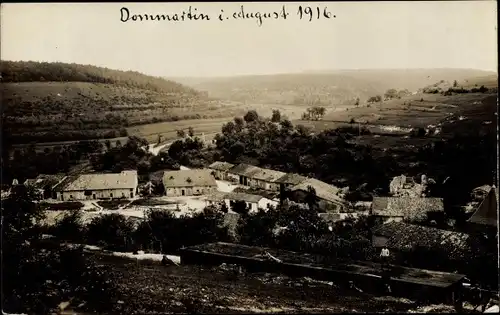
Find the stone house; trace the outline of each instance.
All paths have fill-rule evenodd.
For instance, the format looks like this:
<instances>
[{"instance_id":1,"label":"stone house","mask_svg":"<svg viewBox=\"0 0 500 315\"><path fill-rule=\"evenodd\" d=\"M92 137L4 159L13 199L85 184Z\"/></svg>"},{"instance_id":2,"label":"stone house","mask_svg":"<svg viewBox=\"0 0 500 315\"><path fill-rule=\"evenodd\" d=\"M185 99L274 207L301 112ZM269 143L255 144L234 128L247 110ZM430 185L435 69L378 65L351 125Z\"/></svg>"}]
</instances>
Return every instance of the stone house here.
<instances>
[{"instance_id":1,"label":"stone house","mask_svg":"<svg viewBox=\"0 0 500 315\"><path fill-rule=\"evenodd\" d=\"M217 183L209 170L181 170L177 171L168 171L163 174L163 182L165 189L166 196L172 197L181 196L203 195L212 193L217 191Z\"/></svg>"},{"instance_id":2,"label":"stone house","mask_svg":"<svg viewBox=\"0 0 500 315\"><path fill-rule=\"evenodd\" d=\"M315 189L316 195L318 199L318 207L321 212L342 212L347 208L347 204L343 198L342 191L338 188L334 186L313 178L308 178L297 185L291 187L289 197L292 201L304 203L307 195L309 186Z\"/></svg>"},{"instance_id":3,"label":"stone house","mask_svg":"<svg viewBox=\"0 0 500 315\"><path fill-rule=\"evenodd\" d=\"M373 200L370 215L372 218L375 225L393 222L401 222L404 220L417 221L436 220L440 220L444 213L443 199L439 198L404 197L374 197Z\"/></svg>"},{"instance_id":4,"label":"stone house","mask_svg":"<svg viewBox=\"0 0 500 315\"><path fill-rule=\"evenodd\" d=\"M35 190L42 199L57 199L57 194L55 190L54 190L56 186L62 182L67 176L59 174L57 175L49 175L39 174L36 178L32 179L27 179L23 184L30 187L34 188Z\"/></svg>"},{"instance_id":5,"label":"stone house","mask_svg":"<svg viewBox=\"0 0 500 315\"><path fill-rule=\"evenodd\" d=\"M307 177L292 173L287 173L280 178L276 180L275 179L275 183L280 185L280 190L285 190L297 185L298 185L308 179L307 178Z\"/></svg>"},{"instance_id":6,"label":"stone house","mask_svg":"<svg viewBox=\"0 0 500 315\"><path fill-rule=\"evenodd\" d=\"M247 164L241 163L228 170L227 175L229 180L238 183L243 186L252 186L253 175L262 170L261 168Z\"/></svg>"},{"instance_id":7,"label":"stone house","mask_svg":"<svg viewBox=\"0 0 500 315\"><path fill-rule=\"evenodd\" d=\"M252 175L252 187L260 188L265 190L276 191L280 191L280 183L275 182L280 178L287 174L286 173L269 169L261 169L261 170Z\"/></svg>"},{"instance_id":8,"label":"stone house","mask_svg":"<svg viewBox=\"0 0 500 315\"><path fill-rule=\"evenodd\" d=\"M218 161L217 161L208 166L208 168L217 180L228 180L228 171L236 165L230 163Z\"/></svg>"},{"instance_id":9,"label":"stone house","mask_svg":"<svg viewBox=\"0 0 500 315\"><path fill-rule=\"evenodd\" d=\"M259 208L266 209L270 206L277 206L280 202L266 198L262 196L258 195L243 193L236 193L235 192L222 194L220 193L211 195L207 199L208 205L219 204L223 201L229 209L232 209L233 204L238 201L244 201L249 208L251 212L257 212Z\"/></svg>"},{"instance_id":10,"label":"stone house","mask_svg":"<svg viewBox=\"0 0 500 315\"><path fill-rule=\"evenodd\" d=\"M63 201L72 200L91 200L112 198L133 198L136 196L138 185L137 171L125 171L118 173L85 174L66 177L64 180L54 187L56 194L57 200Z\"/></svg>"}]
</instances>

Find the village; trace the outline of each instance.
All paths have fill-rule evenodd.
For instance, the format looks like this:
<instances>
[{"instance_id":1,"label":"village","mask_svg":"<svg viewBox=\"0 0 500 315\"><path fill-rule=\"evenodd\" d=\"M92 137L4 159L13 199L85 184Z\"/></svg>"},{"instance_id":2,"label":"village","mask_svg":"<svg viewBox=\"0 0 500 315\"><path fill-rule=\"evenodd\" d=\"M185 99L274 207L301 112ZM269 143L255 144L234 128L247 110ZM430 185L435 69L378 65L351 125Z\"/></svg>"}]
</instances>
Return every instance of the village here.
<instances>
[{"instance_id":1,"label":"village","mask_svg":"<svg viewBox=\"0 0 500 315\"><path fill-rule=\"evenodd\" d=\"M287 19L270 19L264 23L247 18L231 18L232 12L244 11L242 4L131 4L125 8L109 3L105 9L87 5L2 5L2 58L0 62L1 116L2 312L9 315L47 314L306 313L457 313L478 314L499 312L498 151L498 76L496 2L402 4L365 7L344 3L245 3L245 12L289 12ZM189 11L211 17L201 22L145 19L140 23L125 23L117 17L128 10L142 14Z\"/></svg>"},{"instance_id":2,"label":"village","mask_svg":"<svg viewBox=\"0 0 500 315\"><path fill-rule=\"evenodd\" d=\"M224 213L224 222L230 230L235 231L242 215L255 214L261 211L275 211L284 205L296 205L305 212L310 211L311 197L315 200L317 216L331 227L344 221L365 219L369 222L371 245L375 251L390 249L391 255L400 256L409 249L426 248L444 253L448 261L457 266L474 254L474 239L478 233L497 237L497 217L498 194L495 186L484 185L471 191L470 201L463 209L468 215L467 224L458 231L449 231L456 223L446 218L442 198L428 197L429 189L435 181L425 175L415 178L403 175L394 177L389 186L390 196L373 198L371 202L362 201L354 202L345 200L349 187L336 187L314 178L262 168L242 163L235 165L227 162L217 161L202 169L189 169L182 166L181 170L156 172L148 181L141 184L136 170L123 171L119 173L96 173L73 175L40 175L33 179L28 179L21 185L35 191L38 201L46 206L46 224L54 225L74 210L83 211L84 222L90 223L93 218L108 214L119 214L137 222L143 221L150 210L171 212L177 217L201 213L208 207L215 207ZM197 249L193 248L194 252L181 252L180 257L170 256L177 263L189 264L197 254ZM462 277L446 284L454 294L459 294L455 285L468 282ZM284 262L279 259L284 253L272 255L267 251L263 252L273 261ZM483 299L481 303L484 312L491 301ZM212 261L212 258L203 256L194 261ZM164 257L153 252L144 257ZM248 264L247 258L242 258L242 265ZM426 269L432 270L434 266L430 264ZM161 187L159 195L157 186Z\"/></svg>"}]
</instances>

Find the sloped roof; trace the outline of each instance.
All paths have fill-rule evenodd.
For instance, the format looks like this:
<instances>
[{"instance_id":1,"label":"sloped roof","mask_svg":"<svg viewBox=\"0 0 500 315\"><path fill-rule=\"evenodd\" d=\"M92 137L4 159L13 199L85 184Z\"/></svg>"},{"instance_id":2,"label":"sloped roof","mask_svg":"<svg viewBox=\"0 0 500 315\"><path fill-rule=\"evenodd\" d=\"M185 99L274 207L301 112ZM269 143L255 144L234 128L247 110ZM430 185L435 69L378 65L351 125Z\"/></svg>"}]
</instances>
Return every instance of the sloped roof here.
<instances>
[{"instance_id":1,"label":"sloped roof","mask_svg":"<svg viewBox=\"0 0 500 315\"><path fill-rule=\"evenodd\" d=\"M217 186L216 182L209 170L181 170L177 171L168 171L164 173L163 180L165 187L183 187L206 186Z\"/></svg>"},{"instance_id":2,"label":"sloped roof","mask_svg":"<svg viewBox=\"0 0 500 315\"><path fill-rule=\"evenodd\" d=\"M291 190L292 191L302 190L307 192L309 185L315 189L317 197L328 201L335 202L342 202L342 198L337 194L341 191L336 187L334 186L313 178L308 178L299 184L292 187Z\"/></svg>"},{"instance_id":3,"label":"sloped roof","mask_svg":"<svg viewBox=\"0 0 500 315\"><path fill-rule=\"evenodd\" d=\"M218 202L223 201L226 194L222 192L214 192L216 193L209 194L206 198L207 201Z\"/></svg>"},{"instance_id":4,"label":"sloped roof","mask_svg":"<svg viewBox=\"0 0 500 315\"><path fill-rule=\"evenodd\" d=\"M374 197L372 204L372 215L383 216L391 216L402 217L412 219L418 219L427 217L427 212L436 211L444 211L443 199L439 198L431 198L409 197Z\"/></svg>"},{"instance_id":5,"label":"sloped roof","mask_svg":"<svg viewBox=\"0 0 500 315\"><path fill-rule=\"evenodd\" d=\"M292 173L289 173L284 175L275 181L277 183L289 184L293 185L297 185L306 180L308 178L301 175Z\"/></svg>"},{"instance_id":6,"label":"sloped roof","mask_svg":"<svg viewBox=\"0 0 500 315\"><path fill-rule=\"evenodd\" d=\"M137 171L125 171L120 173L100 174L84 174L76 176L76 179L65 184L60 190L67 191L96 190L113 189L135 189L138 184Z\"/></svg>"},{"instance_id":7,"label":"sloped roof","mask_svg":"<svg viewBox=\"0 0 500 315\"><path fill-rule=\"evenodd\" d=\"M47 186L49 186L53 187L62 181L66 176L61 174L51 175L40 174L34 179L27 179L24 183L24 185L36 187L34 188L43 188Z\"/></svg>"},{"instance_id":8,"label":"sloped roof","mask_svg":"<svg viewBox=\"0 0 500 315\"><path fill-rule=\"evenodd\" d=\"M491 187L487 195L478 207L476 211L468 221L468 222L472 223L492 226L496 227L498 224L498 213L497 215L498 207L498 195L496 191L495 187Z\"/></svg>"},{"instance_id":9,"label":"sloped roof","mask_svg":"<svg viewBox=\"0 0 500 315\"><path fill-rule=\"evenodd\" d=\"M408 250L417 247L421 247L445 251L452 258L463 258L470 257L473 251L471 244L470 235L451 231L400 222L391 222L372 229L373 235L383 236L388 238L387 247L400 250Z\"/></svg>"},{"instance_id":10,"label":"sloped roof","mask_svg":"<svg viewBox=\"0 0 500 315\"><path fill-rule=\"evenodd\" d=\"M258 202L265 197L258 195L249 194L243 193L237 193L231 192L233 193L228 193L224 195L225 200L226 199L239 201L243 201L247 202L256 203Z\"/></svg>"},{"instance_id":11,"label":"sloped roof","mask_svg":"<svg viewBox=\"0 0 500 315\"><path fill-rule=\"evenodd\" d=\"M209 169L213 169L217 170L226 171L234 167L236 165L227 162L217 161L208 166Z\"/></svg>"},{"instance_id":12,"label":"sloped roof","mask_svg":"<svg viewBox=\"0 0 500 315\"><path fill-rule=\"evenodd\" d=\"M251 165L242 163L240 164L239 164L230 169L229 172L234 174L244 176L249 177L261 170L261 168Z\"/></svg>"},{"instance_id":13,"label":"sloped roof","mask_svg":"<svg viewBox=\"0 0 500 315\"><path fill-rule=\"evenodd\" d=\"M284 176L286 173L269 169L262 169L256 173L252 175L252 178L268 182L276 182L276 180Z\"/></svg>"}]
</instances>

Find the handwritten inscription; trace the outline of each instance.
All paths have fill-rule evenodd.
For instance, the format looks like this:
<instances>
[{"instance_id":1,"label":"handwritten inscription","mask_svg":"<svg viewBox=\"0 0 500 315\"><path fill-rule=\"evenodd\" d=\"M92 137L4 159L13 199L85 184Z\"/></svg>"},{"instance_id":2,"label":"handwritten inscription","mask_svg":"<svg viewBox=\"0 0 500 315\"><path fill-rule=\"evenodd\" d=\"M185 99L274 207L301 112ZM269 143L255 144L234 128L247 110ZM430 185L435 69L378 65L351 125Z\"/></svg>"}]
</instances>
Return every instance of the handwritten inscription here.
<instances>
[{"instance_id":1,"label":"handwritten inscription","mask_svg":"<svg viewBox=\"0 0 500 315\"><path fill-rule=\"evenodd\" d=\"M326 6L304 6L300 5L292 9L284 5L280 8L276 10L258 11L253 11L247 10L242 4L238 11L226 12L221 9L217 17L208 15L210 14L200 12L197 8L189 7L188 9L177 13L165 14L167 13L157 14L135 14L125 7L120 8L120 22L127 22L165 21L170 22L199 21L217 21L222 22L230 20L252 20L256 21L258 26L262 26L265 20L287 20L294 16L300 20L311 22L315 20L325 19L326 20L335 19L336 15L331 12Z\"/></svg>"}]
</instances>

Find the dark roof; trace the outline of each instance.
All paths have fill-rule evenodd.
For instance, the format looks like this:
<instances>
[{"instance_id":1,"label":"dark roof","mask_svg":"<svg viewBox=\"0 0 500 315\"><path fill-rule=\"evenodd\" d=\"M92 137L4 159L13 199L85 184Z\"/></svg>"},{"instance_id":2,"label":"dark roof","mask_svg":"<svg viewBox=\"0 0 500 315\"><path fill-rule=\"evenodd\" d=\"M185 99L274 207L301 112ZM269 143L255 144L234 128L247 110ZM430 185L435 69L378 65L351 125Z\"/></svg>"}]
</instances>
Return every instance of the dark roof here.
<instances>
[{"instance_id":1,"label":"dark roof","mask_svg":"<svg viewBox=\"0 0 500 315\"><path fill-rule=\"evenodd\" d=\"M444 211L443 199L439 198L401 197L374 197L372 204L372 215L383 216L388 216L403 217L409 219L422 219L427 216L427 212Z\"/></svg>"},{"instance_id":2,"label":"dark roof","mask_svg":"<svg viewBox=\"0 0 500 315\"><path fill-rule=\"evenodd\" d=\"M65 177L65 175L60 174L54 175L50 175L40 174L34 179L30 179L26 180L24 184L32 187L41 189L46 187L48 186L53 187L62 181Z\"/></svg>"},{"instance_id":3,"label":"dark roof","mask_svg":"<svg viewBox=\"0 0 500 315\"><path fill-rule=\"evenodd\" d=\"M71 184L78 179L79 175L72 175L65 177L61 182L54 187L54 190L59 192L63 191Z\"/></svg>"},{"instance_id":4,"label":"dark roof","mask_svg":"<svg viewBox=\"0 0 500 315\"><path fill-rule=\"evenodd\" d=\"M391 222L372 229L372 235L388 237L387 247L400 250L408 250L417 247L423 247L429 249L440 250L447 253L452 258L463 259L472 255L471 238L470 234L461 233L417 225L400 222Z\"/></svg>"},{"instance_id":5,"label":"dark roof","mask_svg":"<svg viewBox=\"0 0 500 315\"><path fill-rule=\"evenodd\" d=\"M189 170L169 171L165 172L163 178L163 182L166 187L186 187L205 186L209 186L216 187L217 183L211 174L209 170L204 170L196 169L194 170Z\"/></svg>"},{"instance_id":6,"label":"dark roof","mask_svg":"<svg viewBox=\"0 0 500 315\"><path fill-rule=\"evenodd\" d=\"M495 187L492 187L484 199L480 204L476 211L468 221L468 222L472 223L492 226L497 227L498 225L498 213L497 215L498 207L498 198Z\"/></svg>"},{"instance_id":7,"label":"dark roof","mask_svg":"<svg viewBox=\"0 0 500 315\"><path fill-rule=\"evenodd\" d=\"M224 254L230 257L238 257L241 259L257 261L266 256L266 252L281 260L284 265L288 265L293 264L294 267L313 268L316 270L326 270L351 276L363 276L367 279L380 278L382 275L380 264L368 261L339 261L334 264L330 263L325 263L325 257L321 255L314 255L270 248L243 245L235 243L228 243L219 242L215 243L206 243L185 248L181 250L181 257L186 253L197 255L201 259L208 256ZM393 266L394 271L390 276L390 281L408 283L413 283L426 286L446 288L460 282L466 276L459 274L397 266Z\"/></svg>"},{"instance_id":8,"label":"dark roof","mask_svg":"<svg viewBox=\"0 0 500 315\"><path fill-rule=\"evenodd\" d=\"M343 197L339 196L340 190L336 187L319 180L312 178L307 178L306 180L297 185L294 186L289 190L294 191L300 190L306 192L308 191L308 187L311 186L315 191L318 198L334 203L343 203Z\"/></svg>"},{"instance_id":9,"label":"dark roof","mask_svg":"<svg viewBox=\"0 0 500 315\"><path fill-rule=\"evenodd\" d=\"M220 170L222 171L226 171L234 167L234 164L229 163L220 161L216 161L208 166L209 169Z\"/></svg>"},{"instance_id":10,"label":"dark roof","mask_svg":"<svg viewBox=\"0 0 500 315\"><path fill-rule=\"evenodd\" d=\"M292 173L288 173L281 177L276 180L275 182L278 183L286 184L297 185L306 180L307 178L301 175Z\"/></svg>"},{"instance_id":11,"label":"dark roof","mask_svg":"<svg viewBox=\"0 0 500 315\"><path fill-rule=\"evenodd\" d=\"M286 173L269 169L261 169L261 170L252 175L252 178L263 181L270 182L274 183L278 179L285 175Z\"/></svg>"},{"instance_id":12,"label":"dark roof","mask_svg":"<svg viewBox=\"0 0 500 315\"><path fill-rule=\"evenodd\" d=\"M245 176L249 177L254 174L260 171L262 169L261 168L251 165L242 163L240 164L239 164L230 169L229 172L238 175Z\"/></svg>"}]
</instances>

